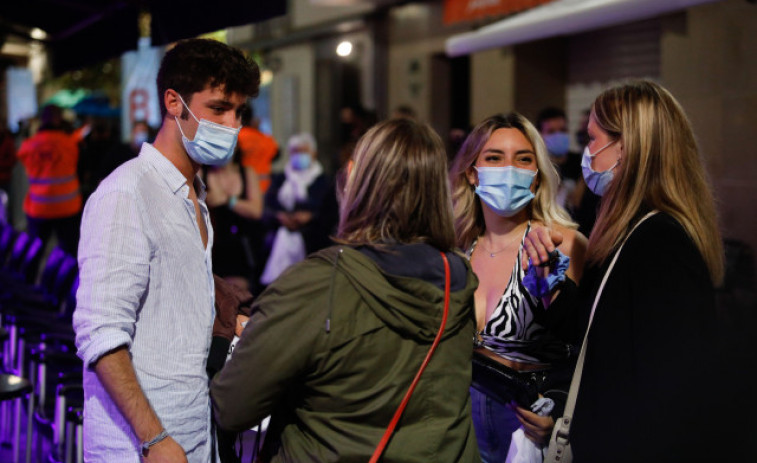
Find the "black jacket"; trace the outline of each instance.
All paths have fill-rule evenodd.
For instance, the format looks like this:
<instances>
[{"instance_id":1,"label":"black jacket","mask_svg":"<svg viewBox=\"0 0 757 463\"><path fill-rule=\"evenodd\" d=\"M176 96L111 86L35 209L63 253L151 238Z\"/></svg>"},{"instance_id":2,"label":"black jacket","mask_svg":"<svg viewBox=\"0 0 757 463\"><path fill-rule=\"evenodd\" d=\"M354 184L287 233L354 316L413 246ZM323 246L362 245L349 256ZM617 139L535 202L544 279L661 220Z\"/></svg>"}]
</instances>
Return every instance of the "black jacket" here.
<instances>
[{"instance_id":1,"label":"black jacket","mask_svg":"<svg viewBox=\"0 0 757 463\"><path fill-rule=\"evenodd\" d=\"M718 367L722 362L717 325L715 293L703 258L680 224L667 214L659 213L639 226L627 241L607 282L596 310L589 336L583 376L571 431L571 438L575 462L655 462L732 461L723 458L723 452L733 448L733 442L720 432L726 427L729 388ZM611 258L602 267L586 269L582 283L587 318L600 282Z\"/></svg>"}]
</instances>

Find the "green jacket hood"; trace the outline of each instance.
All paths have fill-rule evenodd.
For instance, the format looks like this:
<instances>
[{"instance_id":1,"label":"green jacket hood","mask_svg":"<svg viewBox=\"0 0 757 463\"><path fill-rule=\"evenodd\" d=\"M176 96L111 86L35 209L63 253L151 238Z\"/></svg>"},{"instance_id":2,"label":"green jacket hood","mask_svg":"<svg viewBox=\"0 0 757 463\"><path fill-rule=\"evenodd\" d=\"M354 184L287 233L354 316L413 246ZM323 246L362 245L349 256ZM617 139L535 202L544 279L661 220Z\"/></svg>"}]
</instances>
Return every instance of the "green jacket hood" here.
<instances>
[{"instance_id":1,"label":"green jacket hood","mask_svg":"<svg viewBox=\"0 0 757 463\"><path fill-rule=\"evenodd\" d=\"M444 305L444 289L429 281L419 278L387 273L370 257L349 246L334 246L314 254L312 258L321 259L330 263L334 272L340 272L350 283L373 313L389 327L405 336L424 342L432 342L437 334L442 320ZM451 266L464 264L466 270L464 287L456 291L450 291L449 313L443 338L450 336L459 330L474 316L473 307L473 297L478 281L466 259L455 253L447 252L447 256ZM436 254L438 258L428 262L428 265L437 265L443 269L443 261L440 254ZM339 294L334 294L330 304L338 303ZM463 282L456 285L453 280L451 287L461 287Z\"/></svg>"}]
</instances>

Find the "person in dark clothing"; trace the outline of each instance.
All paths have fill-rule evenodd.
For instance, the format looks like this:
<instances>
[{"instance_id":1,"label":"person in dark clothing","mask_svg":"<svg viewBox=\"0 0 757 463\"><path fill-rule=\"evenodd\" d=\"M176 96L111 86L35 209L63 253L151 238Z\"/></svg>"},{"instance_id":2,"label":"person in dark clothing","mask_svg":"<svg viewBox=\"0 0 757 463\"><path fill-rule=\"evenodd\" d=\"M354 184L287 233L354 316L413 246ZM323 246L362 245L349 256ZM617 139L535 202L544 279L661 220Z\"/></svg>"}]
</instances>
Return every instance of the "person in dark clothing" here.
<instances>
[{"instance_id":1,"label":"person in dark clothing","mask_svg":"<svg viewBox=\"0 0 757 463\"><path fill-rule=\"evenodd\" d=\"M341 200L341 211L338 238L341 244L324 249L288 269L254 301L251 317L230 360L210 385L218 424L229 430L247 429L271 413L262 455L262 462L367 462L372 455L434 341L440 339L383 454L383 461L480 463L471 416L470 385L472 348L471 336L474 331L473 295L478 282L466 259L456 251L444 147L432 128L404 118L379 123L359 141ZM445 303L445 258L449 263L449 314L441 328Z\"/></svg>"},{"instance_id":2,"label":"person in dark clothing","mask_svg":"<svg viewBox=\"0 0 757 463\"><path fill-rule=\"evenodd\" d=\"M570 150L570 137L568 131L566 114L563 110L555 107L548 107L541 110L537 118L536 126L545 143L551 160L557 169L560 179L560 183L556 196L557 201L560 206L565 207L570 213L575 208L571 201L572 195L581 177L581 155Z\"/></svg>"},{"instance_id":3,"label":"person in dark clothing","mask_svg":"<svg viewBox=\"0 0 757 463\"><path fill-rule=\"evenodd\" d=\"M243 289L214 274L215 298L215 316L212 334L212 339L208 355L206 369L208 376L211 380L221 369L233 352L234 342L240 335L249 318L253 296L250 292ZM241 463L240 452L237 452L236 443L239 433L229 432L214 425L219 459L221 463Z\"/></svg>"},{"instance_id":4,"label":"person in dark clothing","mask_svg":"<svg viewBox=\"0 0 757 463\"><path fill-rule=\"evenodd\" d=\"M138 120L133 122L128 143L113 143L108 150L99 157L95 174L97 184L109 175L118 167L122 164L138 155L141 149L143 143L152 143L154 137L151 129L145 120Z\"/></svg>"},{"instance_id":5,"label":"person in dark clothing","mask_svg":"<svg viewBox=\"0 0 757 463\"><path fill-rule=\"evenodd\" d=\"M578 223L579 231L587 236L591 233L595 222L600 202L600 197L594 193L587 187L582 175L578 179L576 187L568 200L573 208L570 212L573 219ZM582 115L580 126L575 135L576 141L582 152L590 141L587 129L590 116L590 110L586 109Z\"/></svg>"},{"instance_id":6,"label":"person in dark clothing","mask_svg":"<svg viewBox=\"0 0 757 463\"><path fill-rule=\"evenodd\" d=\"M102 161L113 148L118 145L118 141L112 126L112 121L101 117L87 118L91 120L91 129L87 135L83 138L79 144L79 149L80 153L77 168L77 174L79 178L82 200L85 204L90 195L96 188L103 177L99 177L99 167Z\"/></svg>"},{"instance_id":7,"label":"person in dark clothing","mask_svg":"<svg viewBox=\"0 0 757 463\"><path fill-rule=\"evenodd\" d=\"M245 168L240 164L241 151L237 148L233 160L222 166L207 166L204 171L208 194L206 198L214 230L213 261L213 269L216 274L240 288L248 290L254 289L253 280L256 265L257 265L252 236L259 232L255 229L261 226L259 220L263 210L263 200L258 181L258 177L253 169Z\"/></svg>"},{"instance_id":8,"label":"person in dark clothing","mask_svg":"<svg viewBox=\"0 0 757 463\"><path fill-rule=\"evenodd\" d=\"M690 123L679 104L668 91L651 81L638 81L605 90L594 102L588 126L589 143L584 152L583 173L587 186L602 198L599 215L589 240L583 283L585 324L603 278L621 243L627 238L603 289L588 332L585 363L569 435L575 462L665 462L734 461L729 455L748 438L741 416L749 416L739 393L746 395L744 365L727 365L730 357L718 337L714 287L722 282L724 270L723 250L713 198ZM543 262L551 246L546 229L540 229L527 242L530 257L535 264ZM649 217L632 231L642 217Z\"/></svg>"},{"instance_id":9,"label":"person in dark clothing","mask_svg":"<svg viewBox=\"0 0 757 463\"><path fill-rule=\"evenodd\" d=\"M578 229L582 234L589 235L593 226L599 201L599 197L586 188L581 172L581 154L570 150L570 142L566 114L562 109L554 107L546 107L538 115L536 126L546 145L551 159L558 171L560 179L560 184L557 194L557 202L569 212L573 220L579 225ZM581 138L579 129L576 140L582 151L588 142ZM581 130L585 130L585 123L588 123L588 114Z\"/></svg>"},{"instance_id":10,"label":"person in dark clothing","mask_svg":"<svg viewBox=\"0 0 757 463\"><path fill-rule=\"evenodd\" d=\"M265 197L264 220L272 230L269 234L272 247L260 280L263 285L268 285L282 273L287 267L304 259L307 255L328 245L326 233L320 222L321 211L326 197L333 185L317 158L317 147L315 139L308 132L291 136L288 145L289 160L283 173L274 175Z\"/></svg>"},{"instance_id":11,"label":"person in dark clothing","mask_svg":"<svg viewBox=\"0 0 757 463\"><path fill-rule=\"evenodd\" d=\"M0 117L0 188L8 192L9 192L13 168L16 162L16 152L15 139L13 134L5 125L5 121Z\"/></svg>"}]
</instances>

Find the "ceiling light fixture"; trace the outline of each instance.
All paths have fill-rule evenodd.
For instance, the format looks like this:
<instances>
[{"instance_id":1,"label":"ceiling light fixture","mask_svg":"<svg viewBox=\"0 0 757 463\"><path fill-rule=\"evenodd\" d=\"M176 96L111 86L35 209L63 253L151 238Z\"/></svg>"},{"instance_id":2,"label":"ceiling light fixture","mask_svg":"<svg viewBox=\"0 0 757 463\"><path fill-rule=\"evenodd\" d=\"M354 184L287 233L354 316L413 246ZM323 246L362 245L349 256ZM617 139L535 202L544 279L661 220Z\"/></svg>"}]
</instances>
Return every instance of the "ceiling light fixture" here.
<instances>
[{"instance_id":1,"label":"ceiling light fixture","mask_svg":"<svg viewBox=\"0 0 757 463\"><path fill-rule=\"evenodd\" d=\"M337 46L336 51L336 53L341 57L346 57L350 55L352 51L353 47L352 43L349 41L343 41Z\"/></svg>"}]
</instances>

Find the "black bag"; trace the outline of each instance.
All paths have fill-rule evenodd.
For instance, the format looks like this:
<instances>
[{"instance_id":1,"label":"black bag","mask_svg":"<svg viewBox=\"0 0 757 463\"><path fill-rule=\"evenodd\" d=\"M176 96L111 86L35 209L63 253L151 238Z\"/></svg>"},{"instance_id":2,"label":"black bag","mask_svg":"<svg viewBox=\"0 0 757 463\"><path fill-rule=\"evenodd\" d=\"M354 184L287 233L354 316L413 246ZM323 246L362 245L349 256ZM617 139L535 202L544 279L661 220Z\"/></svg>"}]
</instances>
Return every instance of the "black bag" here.
<instances>
[{"instance_id":1,"label":"black bag","mask_svg":"<svg viewBox=\"0 0 757 463\"><path fill-rule=\"evenodd\" d=\"M521 407L528 409L538 398L538 392L536 384L528 379L528 377L474 350L472 362L472 386L479 391L504 404L514 401Z\"/></svg>"}]
</instances>

